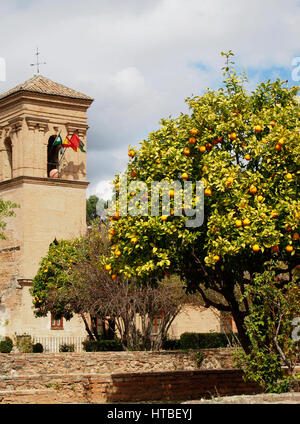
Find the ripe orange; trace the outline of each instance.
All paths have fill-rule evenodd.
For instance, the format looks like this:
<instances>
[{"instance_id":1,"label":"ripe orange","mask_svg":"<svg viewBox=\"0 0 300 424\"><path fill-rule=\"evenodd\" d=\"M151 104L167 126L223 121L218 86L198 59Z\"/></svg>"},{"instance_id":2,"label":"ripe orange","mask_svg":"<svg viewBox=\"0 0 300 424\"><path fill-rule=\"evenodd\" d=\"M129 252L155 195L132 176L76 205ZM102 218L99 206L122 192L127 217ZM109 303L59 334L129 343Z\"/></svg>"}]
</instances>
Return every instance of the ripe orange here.
<instances>
[{"instance_id":1,"label":"ripe orange","mask_svg":"<svg viewBox=\"0 0 300 424\"><path fill-rule=\"evenodd\" d=\"M166 221L168 217L167 215L163 215L160 217L162 221Z\"/></svg>"},{"instance_id":2,"label":"ripe orange","mask_svg":"<svg viewBox=\"0 0 300 424\"><path fill-rule=\"evenodd\" d=\"M206 188L204 192L206 196L211 196L212 194L212 190L210 188Z\"/></svg>"},{"instance_id":3,"label":"ripe orange","mask_svg":"<svg viewBox=\"0 0 300 424\"><path fill-rule=\"evenodd\" d=\"M121 255L121 251L118 249L114 252L115 256L119 257Z\"/></svg>"},{"instance_id":4,"label":"ripe orange","mask_svg":"<svg viewBox=\"0 0 300 424\"><path fill-rule=\"evenodd\" d=\"M133 178L135 178L137 174L136 173L135 171L131 171L130 176Z\"/></svg>"},{"instance_id":5,"label":"ripe orange","mask_svg":"<svg viewBox=\"0 0 300 424\"><path fill-rule=\"evenodd\" d=\"M228 187L234 182L234 178L230 176L230 177L227 178L226 185Z\"/></svg>"},{"instance_id":6,"label":"ripe orange","mask_svg":"<svg viewBox=\"0 0 300 424\"><path fill-rule=\"evenodd\" d=\"M293 179L293 175L291 173L287 173L289 174L286 174L286 179L288 180L292 180Z\"/></svg>"},{"instance_id":7,"label":"ripe orange","mask_svg":"<svg viewBox=\"0 0 300 424\"><path fill-rule=\"evenodd\" d=\"M193 145L194 144L196 143L196 138L195 137L191 137L189 140L189 143Z\"/></svg>"},{"instance_id":8,"label":"ripe orange","mask_svg":"<svg viewBox=\"0 0 300 424\"><path fill-rule=\"evenodd\" d=\"M264 198L262 197L264 196L261 195L257 196L257 200L258 202L262 202Z\"/></svg>"},{"instance_id":9,"label":"ripe orange","mask_svg":"<svg viewBox=\"0 0 300 424\"><path fill-rule=\"evenodd\" d=\"M242 221L240 220L236 220L235 223L236 227L238 228L242 226Z\"/></svg>"},{"instance_id":10,"label":"ripe orange","mask_svg":"<svg viewBox=\"0 0 300 424\"><path fill-rule=\"evenodd\" d=\"M250 220L247 218L246 217L243 221L243 225L248 226L250 225Z\"/></svg>"},{"instance_id":11,"label":"ripe orange","mask_svg":"<svg viewBox=\"0 0 300 424\"><path fill-rule=\"evenodd\" d=\"M184 148L183 152L187 157L190 153L190 150L187 146L186 148Z\"/></svg>"},{"instance_id":12,"label":"ripe orange","mask_svg":"<svg viewBox=\"0 0 300 424\"><path fill-rule=\"evenodd\" d=\"M189 176L188 177L188 173L184 172L182 175L182 179L187 180Z\"/></svg>"},{"instance_id":13,"label":"ripe orange","mask_svg":"<svg viewBox=\"0 0 300 424\"><path fill-rule=\"evenodd\" d=\"M137 244L138 240L137 237L133 237L130 241L130 243L134 245Z\"/></svg>"},{"instance_id":14,"label":"ripe orange","mask_svg":"<svg viewBox=\"0 0 300 424\"><path fill-rule=\"evenodd\" d=\"M274 127L275 127L276 123L273 119L270 123L271 126Z\"/></svg>"},{"instance_id":15,"label":"ripe orange","mask_svg":"<svg viewBox=\"0 0 300 424\"><path fill-rule=\"evenodd\" d=\"M256 244L252 246L252 250L255 252L258 252L260 250L260 246Z\"/></svg>"},{"instance_id":16,"label":"ripe orange","mask_svg":"<svg viewBox=\"0 0 300 424\"><path fill-rule=\"evenodd\" d=\"M272 210L270 214L271 217L273 218L277 218L279 216L277 211L276 210Z\"/></svg>"},{"instance_id":17,"label":"ripe orange","mask_svg":"<svg viewBox=\"0 0 300 424\"><path fill-rule=\"evenodd\" d=\"M245 159L249 161L251 158L250 154L246 154L245 157Z\"/></svg>"},{"instance_id":18,"label":"ripe orange","mask_svg":"<svg viewBox=\"0 0 300 424\"><path fill-rule=\"evenodd\" d=\"M293 251L293 246L292 245L288 245L287 247L286 245L286 251L290 253L291 252Z\"/></svg>"},{"instance_id":19,"label":"ripe orange","mask_svg":"<svg viewBox=\"0 0 300 424\"><path fill-rule=\"evenodd\" d=\"M280 246L276 245L272 247L271 251L274 252L278 252L279 251L279 247Z\"/></svg>"},{"instance_id":20,"label":"ripe orange","mask_svg":"<svg viewBox=\"0 0 300 424\"><path fill-rule=\"evenodd\" d=\"M280 144L276 144L275 149L276 151L280 151L282 148Z\"/></svg>"},{"instance_id":21,"label":"ripe orange","mask_svg":"<svg viewBox=\"0 0 300 424\"><path fill-rule=\"evenodd\" d=\"M234 132L230 134L229 137L233 142L234 139L235 141L237 137L236 132L235 134Z\"/></svg>"},{"instance_id":22,"label":"ripe orange","mask_svg":"<svg viewBox=\"0 0 300 424\"><path fill-rule=\"evenodd\" d=\"M249 190L251 194L255 194L257 191L257 190L256 186L252 185Z\"/></svg>"},{"instance_id":23,"label":"ripe orange","mask_svg":"<svg viewBox=\"0 0 300 424\"><path fill-rule=\"evenodd\" d=\"M190 131L190 132L192 136L196 136L199 132L196 128L192 128Z\"/></svg>"},{"instance_id":24,"label":"ripe orange","mask_svg":"<svg viewBox=\"0 0 300 424\"><path fill-rule=\"evenodd\" d=\"M260 125L256 125L254 128L254 129L256 133L260 133L262 131L262 127Z\"/></svg>"},{"instance_id":25,"label":"ripe orange","mask_svg":"<svg viewBox=\"0 0 300 424\"><path fill-rule=\"evenodd\" d=\"M214 255L213 258L214 261L217 262L221 259L220 258L219 255Z\"/></svg>"},{"instance_id":26,"label":"ripe orange","mask_svg":"<svg viewBox=\"0 0 300 424\"><path fill-rule=\"evenodd\" d=\"M206 147L203 145L202 144L199 148L199 150L202 154L203 153L206 151Z\"/></svg>"},{"instance_id":27,"label":"ripe orange","mask_svg":"<svg viewBox=\"0 0 300 424\"><path fill-rule=\"evenodd\" d=\"M300 236L299 237L299 233L295 232L297 233L294 233L292 238L294 238L292 239L296 241L299 240Z\"/></svg>"},{"instance_id":28,"label":"ripe orange","mask_svg":"<svg viewBox=\"0 0 300 424\"><path fill-rule=\"evenodd\" d=\"M118 279L117 278L117 275L115 274L114 274L110 277L114 280Z\"/></svg>"},{"instance_id":29,"label":"ripe orange","mask_svg":"<svg viewBox=\"0 0 300 424\"><path fill-rule=\"evenodd\" d=\"M132 158L136 155L135 154L134 150L130 150L128 153L128 156Z\"/></svg>"},{"instance_id":30,"label":"ripe orange","mask_svg":"<svg viewBox=\"0 0 300 424\"><path fill-rule=\"evenodd\" d=\"M112 265L109 264L105 265L105 269L106 271L110 271L111 270L111 266Z\"/></svg>"}]
</instances>

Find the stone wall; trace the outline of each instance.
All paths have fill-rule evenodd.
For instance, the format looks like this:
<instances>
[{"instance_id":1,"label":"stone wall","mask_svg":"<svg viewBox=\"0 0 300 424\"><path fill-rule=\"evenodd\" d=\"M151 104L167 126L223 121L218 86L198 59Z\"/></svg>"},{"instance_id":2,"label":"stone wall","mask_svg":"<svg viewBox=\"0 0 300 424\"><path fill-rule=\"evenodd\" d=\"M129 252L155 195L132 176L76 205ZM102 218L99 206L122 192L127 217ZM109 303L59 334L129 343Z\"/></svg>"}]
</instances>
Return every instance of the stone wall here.
<instances>
[{"instance_id":1,"label":"stone wall","mask_svg":"<svg viewBox=\"0 0 300 424\"><path fill-rule=\"evenodd\" d=\"M96 352L74 353L60 353L24 354L18 353L4 354L0 354L0 376L19 376L39 374L96 374L94 373L106 374L127 372L132 373L134 372L190 370L198 369L196 359L196 351L176 351L144 352L136 351L134 352ZM232 349L211 349L201 351L205 354L205 359L200 368L207 369L233 368Z\"/></svg>"},{"instance_id":2,"label":"stone wall","mask_svg":"<svg viewBox=\"0 0 300 424\"><path fill-rule=\"evenodd\" d=\"M201 369L197 368L196 351L184 352L113 352L42 354L0 354L0 404L18 403L51 404L82 403L106 403L162 401L184 401L215 396L222 396L261 393L261 389L254 383L244 382L242 372L236 369L232 369L232 349L212 349L203 351L206 355L206 363L202 362ZM220 369L221 366L228 369Z\"/></svg>"},{"instance_id":3,"label":"stone wall","mask_svg":"<svg viewBox=\"0 0 300 424\"><path fill-rule=\"evenodd\" d=\"M91 374L81 375L70 374L50 375L40 375L13 377L0 376L0 403L113 403L147 401L172 401L177 400L182 401L192 399L209 398L213 396L260 393L261 389L256 384L244 382L240 370L195 370L193 371L179 371L124 373L108 375Z\"/></svg>"}]
</instances>

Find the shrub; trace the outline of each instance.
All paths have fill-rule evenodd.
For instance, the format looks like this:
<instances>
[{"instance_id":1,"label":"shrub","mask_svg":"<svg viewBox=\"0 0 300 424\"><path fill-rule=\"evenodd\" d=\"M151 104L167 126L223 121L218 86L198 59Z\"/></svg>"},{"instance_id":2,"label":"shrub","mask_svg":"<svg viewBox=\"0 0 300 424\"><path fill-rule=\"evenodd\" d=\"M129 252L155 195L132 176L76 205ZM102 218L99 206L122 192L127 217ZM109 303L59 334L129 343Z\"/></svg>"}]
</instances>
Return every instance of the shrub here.
<instances>
[{"instance_id":1,"label":"shrub","mask_svg":"<svg viewBox=\"0 0 300 424\"><path fill-rule=\"evenodd\" d=\"M181 344L179 339L168 339L163 342L162 349L167 350L180 350L181 348Z\"/></svg>"},{"instance_id":2,"label":"shrub","mask_svg":"<svg viewBox=\"0 0 300 424\"><path fill-rule=\"evenodd\" d=\"M95 341L87 340L83 342L83 347L86 352L110 351L123 351L123 348L121 343L120 340L115 339L113 340L101 340Z\"/></svg>"},{"instance_id":3,"label":"shrub","mask_svg":"<svg viewBox=\"0 0 300 424\"><path fill-rule=\"evenodd\" d=\"M0 353L10 353L13 347L13 342L9 337L5 337L5 340L1 341L0 342Z\"/></svg>"},{"instance_id":4,"label":"shrub","mask_svg":"<svg viewBox=\"0 0 300 424\"><path fill-rule=\"evenodd\" d=\"M196 355L196 359L197 367L200 368L206 356L201 352L199 350Z\"/></svg>"},{"instance_id":5,"label":"shrub","mask_svg":"<svg viewBox=\"0 0 300 424\"><path fill-rule=\"evenodd\" d=\"M40 343L36 343L34 344L33 344L32 348L32 352L35 353L42 353L44 350L43 345Z\"/></svg>"},{"instance_id":6,"label":"shrub","mask_svg":"<svg viewBox=\"0 0 300 424\"><path fill-rule=\"evenodd\" d=\"M17 335L15 336L16 344L17 348L20 353L32 353L33 351L33 345L31 340L31 336L26 334L22 334L24 335Z\"/></svg>"},{"instance_id":7,"label":"shrub","mask_svg":"<svg viewBox=\"0 0 300 424\"><path fill-rule=\"evenodd\" d=\"M75 345L73 344L61 344L59 347L59 352L74 352L75 350Z\"/></svg>"},{"instance_id":8,"label":"shrub","mask_svg":"<svg viewBox=\"0 0 300 424\"><path fill-rule=\"evenodd\" d=\"M204 349L219 348L223 348L228 347L229 344L233 342L233 335L229 334L221 333L193 333L185 332L180 337L180 345L181 349Z\"/></svg>"},{"instance_id":9,"label":"shrub","mask_svg":"<svg viewBox=\"0 0 300 424\"><path fill-rule=\"evenodd\" d=\"M180 345L182 349L195 349L199 348L199 334L195 333L190 333L186 332L186 333L181 334L180 339Z\"/></svg>"}]
</instances>

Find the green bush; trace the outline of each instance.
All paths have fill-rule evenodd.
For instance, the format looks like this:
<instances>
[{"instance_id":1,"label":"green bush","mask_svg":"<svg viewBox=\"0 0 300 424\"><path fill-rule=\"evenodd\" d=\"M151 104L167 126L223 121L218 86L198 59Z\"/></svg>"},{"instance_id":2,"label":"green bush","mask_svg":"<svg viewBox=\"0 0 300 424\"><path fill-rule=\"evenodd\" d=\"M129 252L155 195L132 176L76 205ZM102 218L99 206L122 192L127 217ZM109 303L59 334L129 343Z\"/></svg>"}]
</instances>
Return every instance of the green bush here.
<instances>
[{"instance_id":1,"label":"green bush","mask_svg":"<svg viewBox=\"0 0 300 424\"><path fill-rule=\"evenodd\" d=\"M167 350L180 350L181 348L180 340L178 339L168 339L163 342L162 349Z\"/></svg>"},{"instance_id":2,"label":"green bush","mask_svg":"<svg viewBox=\"0 0 300 424\"><path fill-rule=\"evenodd\" d=\"M123 351L123 349L122 345L120 341L115 339L113 340L101 340L95 341L87 340L83 342L83 347L86 352L110 351Z\"/></svg>"},{"instance_id":3,"label":"green bush","mask_svg":"<svg viewBox=\"0 0 300 424\"><path fill-rule=\"evenodd\" d=\"M75 345L73 344L61 344L59 347L59 352L74 352L75 350Z\"/></svg>"},{"instance_id":4,"label":"green bush","mask_svg":"<svg viewBox=\"0 0 300 424\"><path fill-rule=\"evenodd\" d=\"M206 357L201 351L198 351L196 355L196 361L198 368L200 368L202 364L202 363Z\"/></svg>"},{"instance_id":5,"label":"green bush","mask_svg":"<svg viewBox=\"0 0 300 424\"><path fill-rule=\"evenodd\" d=\"M33 346L31 338L31 336L27 334L22 334L24 335L17 335L15 336L16 344L17 348L20 353L32 353L33 351Z\"/></svg>"},{"instance_id":6,"label":"green bush","mask_svg":"<svg viewBox=\"0 0 300 424\"><path fill-rule=\"evenodd\" d=\"M220 333L193 333L185 332L180 337L180 345L181 349L203 349L220 348L224 348L229 346L228 338L232 342L234 337L230 334Z\"/></svg>"},{"instance_id":7,"label":"green bush","mask_svg":"<svg viewBox=\"0 0 300 424\"><path fill-rule=\"evenodd\" d=\"M199 334L197 333L190 333L186 332L186 333L181 334L180 339L180 345L181 349L195 349L199 348Z\"/></svg>"},{"instance_id":8,"label":"green bush","mask_svg":"<svg viewBox=\"0 0 300 424\"><path fill-rule=\"evenodd\" d=\"M33 344L32 348L32 352L35 353L42 353L44 350L43 345L40 343L36 343L34 344Z\"/></svg>"},{"instance_id":9,"label":"green bush","mask_svg":"<svg viewBox=\"0 0 300 424\"><path fill-rule=\"evenodd\" d=\"M13 347L13 342L9 337L5 337L5 340L1 341L0 342L0 353L10 353Z\"/></svg>"}]
</instances>

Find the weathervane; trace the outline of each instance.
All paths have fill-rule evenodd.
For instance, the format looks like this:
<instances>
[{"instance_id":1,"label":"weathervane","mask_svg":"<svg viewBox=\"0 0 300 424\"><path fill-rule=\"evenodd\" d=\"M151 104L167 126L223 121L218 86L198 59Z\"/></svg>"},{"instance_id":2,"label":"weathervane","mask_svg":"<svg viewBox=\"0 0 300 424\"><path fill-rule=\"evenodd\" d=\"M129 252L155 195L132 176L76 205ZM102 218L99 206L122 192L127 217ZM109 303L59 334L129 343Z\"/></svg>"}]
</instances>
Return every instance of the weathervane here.
<instances>
[{"instance_id":1,"label":"weathervane","mask_svg":"<svg viewBox=\"0 0 300 424\"><path fill-rule=\"evenodd\" d=\"M47 63L45 62L39 62L39 57L40 53L38 49L38 48L37 46L37 50L35 54L37 56L36 63L33 63L29 65L32 66L36 66L37 68L37 74L39 74L39 66Z\"/></svg>"}]
</instances>

